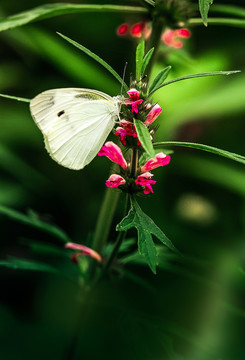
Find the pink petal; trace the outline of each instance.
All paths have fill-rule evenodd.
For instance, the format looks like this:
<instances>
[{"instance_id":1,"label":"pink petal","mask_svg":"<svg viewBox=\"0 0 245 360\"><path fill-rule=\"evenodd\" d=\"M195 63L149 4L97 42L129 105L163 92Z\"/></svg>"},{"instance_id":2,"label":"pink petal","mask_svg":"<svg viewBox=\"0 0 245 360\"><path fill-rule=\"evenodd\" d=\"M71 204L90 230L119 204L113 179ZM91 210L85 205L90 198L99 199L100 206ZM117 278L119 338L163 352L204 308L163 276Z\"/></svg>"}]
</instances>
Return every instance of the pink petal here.
<instances>
[{"instance_id":1,"label":"pink petal","mask_svg":"<svg viewBox=\"0 0 245 360\"><path fill-rule=\"evenodd\" d=\"M119 175L115 174L112 174L106 182L106 186L109 187L115 188L126 183L125 179Z\"/></svg>"},{"instance_id":2,"label":"pink petal","mask_svg":"<svg viewBox=\"0 0 245 360\"><path fill-rule=\"evenodd\" d=\"M123 23L125 24L121 24L118 28L117 31L117 35L121 36L126 35L127 35L129 27L130 26L126 23Z\"/></svg>"},{"instance_id":3,"label":"pink petal","mask_svg":"<svg viewBox=\"0 0 245 360\"><path fill-rule=\"evenodd\" d=\"M142 35L142 31L143 31L145 27L145 23L143 22L139 22L141 23L137 23L131 27L131 31L130 31L132 36L135 37L141 37Z\"/></svg>"},{"instance_id":4,"label":"pink petal","mask_svg":"<svg viewBox=\"0 0 245 360\"><path fill-rule=\"evenodd\" d=\"M137 101L139 98L140 92L137 90L133 88L131 89L126 93L130 96L130 100L133 101Z\"/></svg>"},{"instance_id":5,"label":"pink petal","mask_svg":"<svg viewBox=\"0 0 245 360\"><path fill-rule=\"evenodd\" d=\"M95 251L83 245L78 244L70 242L65 244L65 248L73 249L77 250L81 250L83 252L78 254L75 258L83 254L87 255L94 258L95 259L99 262L103 261L102 260L102 257Z\"/></svg>"},{"instance_id":6,"label":"pink petal","mask_svg":"<svg viewBox=\"0 0 245 360\"><path fill-rule=\"evenodd\" d=\"M162 109L157 103L151 110L148 114L147 116L147 120L143 123L147 126L148 126L155 121L158 116L159 116L162 111Z\"/></svg>"},{"instance_id":7,"label":"pink petal","mask_svg":"<svg viewBox=\"0 0 245 360\"><path fill-rule=\"evenodd\" d=\"M111 142L106 142L104 146L101 149L98 154L98 156L105 156L109 158L112 161L116 163L124 169L128 168L127 167L127 163L122 154L122 152L120 148L114 143L110 141Z\"/></svg>"},{"instance_id":8,"label":"pink petal","mask_svg":"<svg viewBox=\"0 0 245 360\"><path fill-rule=\"evenodd\" d=\"M149 171L156 168L160 166L164 166L168 164L169 164L171 158L170 157L170 156L163 153L158 153L157 155L156 153L155 159L152 158L147 161L146 163L141 169L142 172Z\"/></svg>"}]
</instances>

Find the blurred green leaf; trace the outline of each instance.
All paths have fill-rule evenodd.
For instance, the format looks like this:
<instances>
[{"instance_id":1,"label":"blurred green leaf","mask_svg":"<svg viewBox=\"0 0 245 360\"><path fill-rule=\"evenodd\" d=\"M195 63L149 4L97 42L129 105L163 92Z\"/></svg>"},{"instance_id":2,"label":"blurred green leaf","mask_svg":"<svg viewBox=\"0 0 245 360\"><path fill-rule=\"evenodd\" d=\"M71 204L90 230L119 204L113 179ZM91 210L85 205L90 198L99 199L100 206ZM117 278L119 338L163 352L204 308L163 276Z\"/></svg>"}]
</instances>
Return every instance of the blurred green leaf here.
<instances>
[{"instance_id":1,"label":"blurred green leaf","mask_svg":"<svg viewBox=\"0 0 245 360\"><path fill-rule=\"evenodd\" d=\"M114 69L102 59L98 56L85 47L76 42L69 38L65 36L60 33L56 33L77 48L84 52L89 56L91 57L103 66L118 80L120 84L122 84L126 91L129 89L124 81Z\"/></svg>"},{"instance_id":2,"label":"blurred green leaf","mask_svg":"<svg viewBox=\"0 0 245 360\"><path fill-rule=\"evenodd\" d=\"M134 119L134 123L137 135L138 135L138 138L142 145L144 149L149 155L152 159L153 158L155 154L154 151L150 134L148 129L144 124L143 122L137 119Z\"/></svg>"},{"instance_id":3,"label":"blurred green leaf","mask_svg":"<svg viewBox=\"0 0 245 360\"><path fill-rule=\"evenodd\" d=\"M30 101L30 99L23 98L19 97L12 96L4 94L0 94L0 98L1 97L5 98L19 101L24 102L25 102L29 103Z\"/></svg>"},{"instance_id":4,"label":"blurred green leaf","mask_svg":"<svg viewBox=\"0 0 245 360\"><path fill-rule=\"evenodd\" d=\"M140 13L147 13L147 9L140 7L133 6L115 5L107 5L81 4L58 3L54 4L45 4L41 6L10 16L0 21L0 31L2 31L10 29L27 24L31 22L62 15L67 14L86 12L104 12L127 13L125 14L131 13L135 14Z\"/></svg>"},{"instance_id":5,"label":"blurred green leaf","mask_svg":"<svg viewBox=\"0 0 245 360\"><path fill-rule=\"evenodd\" d=\"M28 246L32 251L37 253L40 254L49 255L53 256L70 257L69 253L67 251L64 247L62 248L61 248L57 246L45 243L31 239L21 238L21 243L22 243Z\"/></svg>"},{"instance_id":6,"label":"blurred green leaf","mask_svg":"<svg viewBox=\"0 0 245 360\"><path fill-rule=\"evenodd\" d=\"M150 89L149 96L159 89L167 85L180 81L194 78L211 76L222 75L230 75L242 72L240 70L236 70L234 71L219 71L207 73L193 74L180 77L169 81L164 83L161 85L153 88L153 90Z\"/></svg>"},{"instance_id":7,"label":"blurred green leaf","mask_svg":"<svg viewBox=\"0 0 245 360\"><path fill-rule=\"evenodd\" d=\"M138 45L136 51L136 80L139 81L140 81L142 71L143 61L145 53L145 42L143 39Z\"/></svg>"},{"instance_id":8,"label":"blurred green leaf","mask_svg":"<svg viewBox=\"0 0 245 360\"><path fill-rule=\"evenodd\" d=\"M44 61L52 64L56 72L60 71L63 77L66 75L78 84L78 85L86 83L92 88L98 89L98 88L109 93L119 84L116 82L115 78L110 76L107 72L102 72L99 65L91 60L84 54L73 49L71 49L69 45L63 41L63 39L46 31L33 28L27 30L25 29L18 30L18 33L14 32L8 33L5 36L10 44L15 48L21 44L24 49L41 57ZM118 87L118 92L120 88Z\"/></svg>"},{"instance_id":9,"label":"blurred green leaf","mask_svg":"<svg viewBox=\"0 0 245 360\"><path fill-rule=\"evenodd\" d=\"M206 145L195 143L183 142L179 142L171 141L169 142L160 142L154 143L153 147L162 147L167 146L165 147L178 146L192 148L205 151L208 152L231 159L232 160L245 164L245 156L242 156L238 154L229 152L218 148Z\"/></svg>"},{"instance_id":10,"label":"blurred green leaf","mask_svg":"<svg viewBox=\"0 0 245 360\"><path fill-rule=\"evenodd\" d=\"M241 169L237 168L233 165L234 166L229 166L220 161L216 161L211 158L204 158L199 156L186 154L183 155L185 160L183 162L183 157L180 159L176 157L175 160L175 168L179 175L185 174L194 178L203 180L211 183L216 184L237 194L244 197L245 195L245 189L244 185L245 181L245 173L243 168Z\"/></svg>"},{"instance_id":11,"label":"blurred green leaf","mask_svg":"<svg viewBox=\"0 0 245 360\"><path fill-rule=\"evenodd\" d=\"M141 77L143 77L147 66L149 62L150 61L154 51L154 48L151 48L144 57L143 60L141 72Z\"/></svg>"},{"instance_id":12,"label":"blurred green leaf","mask_svg":"<svg viewBox=\"0 0 245 360\"><path fill-rule=\"evenodd\" d=\"M27 260L14 257L9 257L7 261L1 260L0 262L0 266L5 267L6 267L17 270L24 270L37 271L53 273L59 274L59 272L56 268L46 264L40 262Z\"/></svg>"},{"instance_id":13,"label":"blurred green leaf","mask_svg":"<svg viewBox=\"0 0 245 360\"><path fill-rule=\"evenodd\" d=\"M155 7L155 1L151 0L144 0L145 2Z\"/></svg>"},{"instance_id":14,"label":"blurred green leaf","mask_svg":"<svg viewBox=\"0 0 245 360\"><path fill-rule=\"evenodd\" d=\"M139 253L145 257L150 268L156 274L156 265L158 264L157 257L157 253L155 245L152 239L152 234L156 236L161 242L172 250L176 251L176 249L172 243L160 229L156 225L151 218L146 215L141 209L137 202L134 198L131 198L131 208L127 216L117 225L116 230L119 231L126 231L134 227L137 229L138 235L138 245Z\"/></svg>"},{"instance_id":15,"label":"blurred green leaf","mask_svg":"<svg viewBox=\"0 0 245 360\"><path fill-rule=\"evenodd\" d=\"M17 155L11 152L8 148L3 145L0 145L0 167L12 175L17 179L26 187L34 191L40 191L40 188L38 189L39 186L43 186L49 184L49 182L47 178L29 165Z\"/></svg>"},{"instance_id":16,"label":"blurred green leaf","mask_svg":"<svg viewBox=\"0 0 245 360\"><path fill-rule=\"evenodd\" d=\"M210 12L215 13L220 13L232 15L240 17L244 17L245 19L245 9L241 7L237 6L229 5L221 5L215 4L215 6L211 7Z\"/></svg>"},{"instance_id":17,"label":"blurred green leaf","mask_svg":"<svg viewBox=\"0 0 245 360\"><path fill-rule=\"evenodd\" d=\"M159 72L153 80L149 87L149 96L153 94L154 92L160 88L162 84L168 76L169 73L171 69L171 66L168 66Z\"/></svg>"},{"instance_id":18,"label":"blurred green leaf","mask_svg":"<svg viewBox=\"0 0 245 360\"><path fill-rule=\"evenodd\" d=\"M36 217L25 215L17 211L0 205L0 215L6 216L12 220L13 220L40 230L50 234L51 235L57 238L63 242L70 242L71 240L65 233L65 232L56 226L42 221Z\"/></svg>"},{"instance_id":19,"label":"blurred green leaf","mask_svg":"<svg viewBox=\"0 0 245 360\"><path fill-rule=\"evenodd\" d=\"M202 19L205 26L207 26L208 13L210 5L213 4L213 0L199 0L199 7Z\"/></svg>"}]
</instances>

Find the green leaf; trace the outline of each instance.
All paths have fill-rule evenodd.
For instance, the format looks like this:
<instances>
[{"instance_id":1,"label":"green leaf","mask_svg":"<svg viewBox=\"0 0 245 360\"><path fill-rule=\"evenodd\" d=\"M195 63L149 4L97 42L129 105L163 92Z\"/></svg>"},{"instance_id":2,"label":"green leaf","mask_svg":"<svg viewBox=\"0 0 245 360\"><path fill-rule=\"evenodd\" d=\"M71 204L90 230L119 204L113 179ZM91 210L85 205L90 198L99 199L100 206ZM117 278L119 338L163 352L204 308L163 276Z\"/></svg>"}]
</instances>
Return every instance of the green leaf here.
<instances>
[{"instance_id":1,"label":"green leaf","mask_svg":"<svg viewBox=\"0 0 245 360\"><path fill-rule=\"evenodd\" d=\"M154 47L150 49L144 57L143 60L141 72L141 78L143 77L147 66L152 56L154 51Z\"/></svg>"},{"instance_id":2,"label":"green leaf","mask_svg":"<svg viewBox=\"0 0 245 360\"><path fill-rule=\"evenodd\" d=\"M205 26L207 26L208 14L209 8L212 3L213 5L213 0L199 0L199 7L202 19Z\"/></svg>"},{"instance_id":3,"label":"green leaf","mask_svg":"<svg viewBox=\"0 0 245 360\"><path fill-rule=\"evenodd\" d=\"M103 66L118 80L120 84L122 84L126 91L128 90L128 88L126 84L116 71L108 64L102 59L98 56L85 47L76 42L62 34L58 32L57 33L57 34L76 47L80 50L84 52L89 56L91 57Z\"/></svg>"},{"instance_id":4,"label":"green leaf","mask_svg":"<svg viewBox=\"0 0 245 360\"><path fill-rule=\"evenodd\" d=\"M140 81L141 77L143 61L145 53L145 43L143 39L138 45L136 51L136 80Z\"/></svg>"},{"instance_id":5,"label":"green leaf","mask_svg":"<svg viewBox=\"0 0 245 360\"><path fill-rule=\"evenodd\" d=\"M148 129L141 120L134 119L134 123L138 138L142 145L144 149L149 155L152 158L154 158L155 154L152 143L151 137Z\"/></svg>"},{"instance_id":6,"label":"green leaf","mask_svg":"<svg viewBox=\"0 0 245 360\"><path fill-rule=\"evenodd\" d=\"M12 220L16 221L21 223L46 232L64 242L68 242L71 241L69 237L62 230L56 226L42 221L36 216L33 216L33 212L28 216L9 208L2 206L0 206L0 215L2 215L6 216Z\"/></svg>"},{"instance_id":7,"label":"green leaf","mask_svg":"<svg viewBox=\"0 0 245 360\"><path fill-rule=\"evenodd\" d=\"M126 231L132 228L136 228L138 233L138 247L139 253L145 257L147 262L153 273L156 273L156 267L158 263L157 258L157 254L156 247L152 239L152 234L158 238L161 242L172 250L176 251L176 249L172 243L160 229L156 225L151 218L146 215L141 209L137 202L134 198L131 198L131 208L127 216L117 225L116 230L119 231Z\"/></svg>"},{"instance_id":8,"label":"green leaf","mask_svg":"<svg viewBox=\"0 0 245 360\"><path fill-rule=\"evenodd\" d=\"M59 271L55 268L49 265L40 262L27 260L13 257L9 257L8 260L4 261L5 260L0 261L0 266L6 267L18 270L24 270L39 271L53 273L59 273Z\"/></svg>"},{"instance_id":9,"label":"green leaf","mask_svg":"<svg viewBox=\"0 0 245 360\"><path fill-rule=\"evenodd\" d=\"M244 17L245 19L245 9L241 7L237 6L227 5L218 5L218 4L216 5L209 10L213 13L220 13L232 15L240 17Z\"/></svg>"},{"instance_id":10,"label":"green leaf","mask_svg":"<svg viewBox=\"0 0 245 360\"><path fill-rule=\"evenodd\" d=\"M165 83L155 88L151 91L150 90L149 96L153 94L156 91L164 86L180 81L194 78L211 76L222 75L230 75L234 74L239 73L242 71L240 70L236 70L234 71L219 71L207 73L201 73L188 75L176 78Z\"/></svg>"},{"instance_id":11,"label":"green leaf","mask_svg":"<svg viewBox=\"0 0 245 360\"><path fill-rule=\"evenodd\" d=\"M149 12L143 7L130 6L118 5L107 5L81 4L58 3L54 4L45 4L41 6L16 14L0 21L0 31L2 31L21 26L32 22L67 14L86 12L109 12L124 13L126 14L131 13L135 14L140 13L140 14Z\"/></svg>"},{"instance_id":12,"label":"green leaf","mask_svg":"<svg viewBox=\"0 0 245 360\"><path fill-rule=\"evenodd\" d=\"M239 162L243 164L245 164L245 156L240 155L235 153L228 152L228 151L217 148L210 146L196 143L182 142L177 142L171 141L169 142L164 142L154 143L154 147L162 147L167 146L165 147L178 146L192 148L205 151L210 152L217 155Z\"/></svg>"},{"instance_id":13,"label":"green leaf","mask_svg":"<svg viewBox=\"0 0 245 360\"><path fill-rule=\"evenodd\" d=\"M159 88L160 88L163 82L164 82L168 75L171 69L171 66L168 66L159 72L153 80L150 86L149 87L149 95L150 95Z\"/></svg>"},{"instance_id":14,"label":"green leaf","mask_svg":"<svg viewBox=\"0 0 245 360\"><path fill-rule=\"evenodd\" d=\"M145 2L155 7L155 2L152 0L144 0Z\"/></svg>"},{"instance_id":15,"label":"green leaf","mask_svg":"<svg viewBox=\"0 0 245 360\"><path fill-rule=\"evenodd\" d=\"M4 94L0 94L0 97L6 98L19 101L24 102L30 103L28 102L32 101L29 99L18 97L8 95Z\"/></svg>"}]
</instances>

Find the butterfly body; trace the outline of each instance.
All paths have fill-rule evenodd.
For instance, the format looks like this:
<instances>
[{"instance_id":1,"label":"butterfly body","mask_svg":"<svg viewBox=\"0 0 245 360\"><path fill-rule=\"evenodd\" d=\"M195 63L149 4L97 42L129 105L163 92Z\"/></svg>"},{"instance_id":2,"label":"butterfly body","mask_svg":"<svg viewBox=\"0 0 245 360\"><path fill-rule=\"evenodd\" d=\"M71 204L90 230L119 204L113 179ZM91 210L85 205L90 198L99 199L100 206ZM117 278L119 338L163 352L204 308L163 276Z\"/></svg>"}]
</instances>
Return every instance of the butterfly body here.
<instances>
[{"instance_id":1,"label":"butterfly body","mask_svg":"<svg viewBox=\"0 0 245 360\"><path fill-rule=\"evenodd\" d=\"M119 118L120 107L122 102L122 97L112 97L100 91L88 89L66 88L45 91L35 97L30 104L30 108L32 116L37 125L43 133L46 147L50 155L55 161L64 166L76 170L81 169L89 163L95 157L113 128L116 120Z\"/></svg>"}]
</instances>

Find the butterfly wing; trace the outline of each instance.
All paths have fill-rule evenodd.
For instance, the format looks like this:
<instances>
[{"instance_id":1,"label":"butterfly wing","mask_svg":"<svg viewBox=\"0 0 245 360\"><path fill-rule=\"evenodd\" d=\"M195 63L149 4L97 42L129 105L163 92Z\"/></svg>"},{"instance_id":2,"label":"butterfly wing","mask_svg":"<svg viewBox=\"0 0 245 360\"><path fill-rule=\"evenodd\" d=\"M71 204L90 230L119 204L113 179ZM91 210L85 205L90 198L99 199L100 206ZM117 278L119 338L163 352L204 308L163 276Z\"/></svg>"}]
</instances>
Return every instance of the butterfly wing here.
<instances>
[{"instance_id":1,"label":"butterfly wing","mask_svg":"<svg viewBox=\"0 0 245 360\"><path fill-rule=\"evenodd\" d=\"M98 91L86 89L55 89L46 91L40 94L31 101L30 107L33 118L43 133L46 147L52 158L60 164L71 169L81 169L89 163L97 154L113 127L116 119L119 115L119 107L114 99L107 95Z\"/></svg>"}]
</instances>

